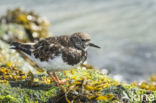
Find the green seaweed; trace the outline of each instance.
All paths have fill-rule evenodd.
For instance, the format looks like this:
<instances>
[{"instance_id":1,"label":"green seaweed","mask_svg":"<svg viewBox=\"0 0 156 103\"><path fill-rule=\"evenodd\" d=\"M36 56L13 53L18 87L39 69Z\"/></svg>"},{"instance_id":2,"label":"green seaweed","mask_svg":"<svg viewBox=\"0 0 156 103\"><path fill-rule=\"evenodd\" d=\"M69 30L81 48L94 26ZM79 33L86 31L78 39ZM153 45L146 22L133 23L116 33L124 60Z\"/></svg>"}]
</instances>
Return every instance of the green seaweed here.
<instances>
[{"instance_id":1,"label":"green seaweed","mask_svg":"<svg viewBox=\"0 0 156 103\"><path fill-rule=\"evenodd\" d=\"M9 84L0 84L0 103L2 102L3 103L46 103L47 101L50 97L51 96L53 95L51 94L56 95L57 91L59 90L58 87L52 85L49 87L45 87L41 86L36 88L27 87L23 88L25 87L13 87ZM44 88L48 88L48 90L44 90Z\"/></svg>"},{"instance_id":2,"label":"green seaweed","mask_svg":"<svg viewBox=\"0 0 156 103\"><path fill-rule=\"evenodd\" d=\"M69 90L74 91L75 89L76 88L80 88L80 91L82 86L80 86L75 84L76 87L74 89L68 88L74 85L74 83L76 83L81 80L81 77L85 80L86 77L86 80L92 82L89 87L85 88L84 87L84 91L87 91L94 94L93 96L96 96L95 99L96 100L92 99L90 100L97 101L97 103L105 103L110 102L114 103L128 101L125 103L132 103L136 102L138 103L142 103L143 101L141 96L145 96L146 94L147 98L146 103L152 103L152 101L156 100L156 91L149 91L135 86L131 86L130 84L121 83L114 85L114 84L116 81L105 75L96 70L89 70L73 69L71 75L71 71L66 71L66 74L62 73L58 73L61 79L62 78L71 78L67 85L63 86L64 90L69 92ZM57 87L53 82L50 84L49 85L45 84L41 84L36 86L26 85L20 85L20 83L21 82L15 81L10 81L9 84L0 84L0 99L2 102L3 103L9 102L14 103L46 103L49 101L51 101L55 100L55 96L57 96L61 93L65 93L60 91L62 91L61 88ZM106 83L102 89L91 88L93 84L97 86L98 86L98 84L101 83L100 78L102 79L104 76L104 82L108 82L109 84ZM68 93L68 97L71 102L71 97L70 93ZM110 97L107 95L112 94L113 97ZM87 96L88 95L83 95L88 98L90 94ZM87 84L83 84L84 86L85 87L88 85ZM22 84L27 81L23 81L21 84ZM88 77L88 76L94 76L89 78ZM94 82L97 83L99 83L97 84L94 84ZM94 73L96 75L91 75ZM19 84L19 85L13 85L15 84ZM77 77L75 80L75 76ZM67 101L64 103L68 103ZM35 77L38 78L38 76ZM110 86L105 86L108 85Z\"/></svg>"}]
</instances>

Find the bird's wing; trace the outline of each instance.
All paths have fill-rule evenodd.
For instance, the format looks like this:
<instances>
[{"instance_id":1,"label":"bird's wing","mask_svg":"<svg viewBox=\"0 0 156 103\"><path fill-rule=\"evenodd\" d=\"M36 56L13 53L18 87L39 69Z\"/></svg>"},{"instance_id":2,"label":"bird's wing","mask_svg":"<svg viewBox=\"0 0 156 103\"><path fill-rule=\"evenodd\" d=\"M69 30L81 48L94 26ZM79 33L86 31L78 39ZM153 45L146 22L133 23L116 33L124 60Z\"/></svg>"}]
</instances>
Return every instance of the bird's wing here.
<instances>
[{"instance_id":1,"label":"bird's wing","mask_svg":"<svg viewBox=\"0 0 156 103\"><path fill-rule=\"evenodd\" d=\"M47 60L52 59L59 55L61 52L61 45L60 45L56 43L51 43L45 40L40 40L39 42L34 45L33 53L35 57L36 58L40 59L42 61L49 61Z\"/></svg>"},{"instance_id":2,"label":"bird's wing","mask_svg":"<svg viewBox=\"0 0 156 103\"><path fill-rule=\"evenodd\" d=\"M70 65L75 65L81 63L82 60L83 62L84 56L84 55L82 51L80 50L79 50L72 48L64 48L62 53L62 57L64 61L64 62L68 63ZM85 53L86 53L86 52L85 51Z\"/></svg>"},{"instance_id":3,"label":"bird's wing","mask_svg":"<svg viewBox=\"0 0 156 103\"><path fill-rule=\"evenodd\" d=\"M11 45L11 49L14 49L19 50L23 52L28 55L31 55L34 44L35 43L22 43L16 42L12 42Z\"/></svg>"}]
</instances>

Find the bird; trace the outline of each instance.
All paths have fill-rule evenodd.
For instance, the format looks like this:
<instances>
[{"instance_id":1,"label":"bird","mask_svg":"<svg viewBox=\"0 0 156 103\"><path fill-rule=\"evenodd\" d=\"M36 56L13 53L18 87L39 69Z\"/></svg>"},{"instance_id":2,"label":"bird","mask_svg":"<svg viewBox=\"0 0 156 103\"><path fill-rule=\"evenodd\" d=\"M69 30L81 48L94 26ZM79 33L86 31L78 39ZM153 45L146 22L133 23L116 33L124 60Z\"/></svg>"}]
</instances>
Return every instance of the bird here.
<instances>
[{"instance_id":1,"label":"bird","mask_svg":"<svg viewBox=\"0 0 156 103\"><path fill-rule=\"evenodd\" d=\"M60 80L56 74L56 72L67 70L77 67L84 63L86 60L88 55L87 54L87 50L89 46L97 48L101 48L99 46L92 43L91 42L91 38L88 33L82 32L77 32L70 35L68 35L54 36L38 40L37 42L31 43L25 43L17 42L15 41L11 42L11 47L9 48L14 49L23 52L25 55L33 61L40 67L45 71L46 71L50 78L58 85L61 85L66 83L62 80Z\"/></svg>"}]
</instances>

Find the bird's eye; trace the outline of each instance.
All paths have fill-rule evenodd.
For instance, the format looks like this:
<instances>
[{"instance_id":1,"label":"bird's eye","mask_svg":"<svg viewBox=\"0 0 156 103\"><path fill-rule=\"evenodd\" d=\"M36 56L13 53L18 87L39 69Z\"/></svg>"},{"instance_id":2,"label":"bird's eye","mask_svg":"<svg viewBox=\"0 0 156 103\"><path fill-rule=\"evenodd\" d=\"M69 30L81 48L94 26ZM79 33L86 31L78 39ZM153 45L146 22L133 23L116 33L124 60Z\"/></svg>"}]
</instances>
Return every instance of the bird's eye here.
<instances>
[{"instance_id":1,"label":"bird's eye","mask_svg":"<svg viewBox=\"0 0 156 103\"><path fill-rule=\"evenodd\" d=\"M86 39L86 41L90 41L90 39Z\"/></svg>"},{"instance_id":2,"label":"bird's eye","mask_svg":"<svg viewBox=\"0 0 156 103\"><path fill-rule=\"evenodd\" d=\"M87 42L91 40L89 39L82 39L83 42Z\"/></svg>"},{"instance_id":3,"label":"bird's eye","mask_svg":"<svg viewBox=\"0 0 156 103\"><path fill-rule=\"evenodd\" d=\"M83 42L87 40L82 39Z\"/></svg>"}]
</instances>

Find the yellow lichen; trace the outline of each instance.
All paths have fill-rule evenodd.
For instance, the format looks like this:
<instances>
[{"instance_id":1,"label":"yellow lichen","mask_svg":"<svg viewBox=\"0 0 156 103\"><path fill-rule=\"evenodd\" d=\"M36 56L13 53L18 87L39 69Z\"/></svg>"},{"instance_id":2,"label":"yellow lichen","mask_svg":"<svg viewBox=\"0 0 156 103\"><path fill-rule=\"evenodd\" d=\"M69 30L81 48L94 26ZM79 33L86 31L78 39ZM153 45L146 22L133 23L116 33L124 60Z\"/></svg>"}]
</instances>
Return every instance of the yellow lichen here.
<instances>
[{"instance_id":1,"label":"yellow lichen","mask_svg":"<svg viewBox=\"0 0 156 103\"><path fill-rule=\"evenodd\" d=\"M107 94L103 96L99 96L95 99L98 100L102 100L106 101L110 100L114 98L114 95L112 94Z\"/></svg>"},{"instance_id":2,"label":"yellow lichen","mask_svg":"<svg viewBox=\"0 0 156 103\"><path fill-rule=\"evenodd\" d=\"M153 75L150 79L150 81L145 81L139 84L137 81L133 81L135 82L130 85L134 87L135 86L136 86L142 89L154 91L156 91L156 76Z\"/></svg>"},{"instance_id":3,"label":"yellow lichen","mask_svg":"<svg viewBox=\"0 0 156 103\"><path fill-rule=\"evenodd\" d=\"M150 79L151 82L156 82L156 76L154 75L152 75Z\"/></svg>"}]
</instances>

